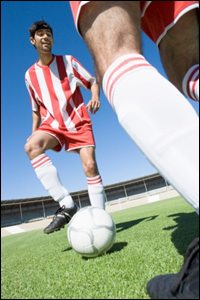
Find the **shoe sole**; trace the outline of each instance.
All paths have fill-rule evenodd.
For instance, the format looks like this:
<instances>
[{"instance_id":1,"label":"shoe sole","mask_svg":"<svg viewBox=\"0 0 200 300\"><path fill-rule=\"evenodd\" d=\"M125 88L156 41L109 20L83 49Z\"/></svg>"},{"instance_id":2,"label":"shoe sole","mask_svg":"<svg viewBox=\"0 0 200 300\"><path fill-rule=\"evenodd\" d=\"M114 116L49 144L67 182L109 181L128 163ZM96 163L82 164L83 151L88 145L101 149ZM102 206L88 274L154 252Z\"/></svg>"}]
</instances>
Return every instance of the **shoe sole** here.
<instances>
[{"instance_id":1,"label":"shoe sole","mask_svg":"<svg viewBox=\"0 0 200 300\"><path fill-rule=\"evenodd\" d=\"M62 227L55 229L52 231L45 232L44 230L45 235L46 234L55 233L53 232L60 231L60 229L65 227L66 226L62 226Z\"/></svg>"}]
</instances>

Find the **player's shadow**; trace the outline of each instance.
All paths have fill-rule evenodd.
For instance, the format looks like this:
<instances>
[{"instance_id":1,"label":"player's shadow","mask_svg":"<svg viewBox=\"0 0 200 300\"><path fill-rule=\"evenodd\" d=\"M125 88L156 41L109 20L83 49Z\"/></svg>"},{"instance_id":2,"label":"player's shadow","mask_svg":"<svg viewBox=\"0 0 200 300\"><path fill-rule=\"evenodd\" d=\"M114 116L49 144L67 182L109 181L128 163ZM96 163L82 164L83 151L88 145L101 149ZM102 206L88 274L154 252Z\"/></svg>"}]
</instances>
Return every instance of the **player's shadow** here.
<instances>
[{"instance_id":1,"label":"player's shadow","mask_svg":"<svg viewBox=\"0 0 200 300\"><path fill-rule=\"evenodd\" d=\"M72 247L70 245L69 247L61 251L62 252L71 251L72 249Z\"/></svg>"},{"instance_id":2,"label":"player's shadow","mask_svg":"<svg viewBox=\"0 0 200 300\"><path fill-rule=\"evenodd\" d=\"M117 233L122 232L120 231L126 230L132 227L137 225L145 220L150 221L151 221L158 217L158 215L154 215L156 216L147 217L135 220L127 221L128 222L117 223L116 225L116 229Z\"/></svg>"},{"instance_id":3,"label":"player's shadow","mask_svg":"<svg viewBox=\"0 0 200 300\"><path fill-rule=\"evenodd\" d=\"M176 225L163 228L163 230L173 230L171 235L171 239L173 243L177 249L179 253L180 254L184 256L187 249L189 245L199 234L199 217L196 212L193 212L189 213L180 213L169 215L168 217L173 219L177 224Z\"/></svg>"}]
</instances>

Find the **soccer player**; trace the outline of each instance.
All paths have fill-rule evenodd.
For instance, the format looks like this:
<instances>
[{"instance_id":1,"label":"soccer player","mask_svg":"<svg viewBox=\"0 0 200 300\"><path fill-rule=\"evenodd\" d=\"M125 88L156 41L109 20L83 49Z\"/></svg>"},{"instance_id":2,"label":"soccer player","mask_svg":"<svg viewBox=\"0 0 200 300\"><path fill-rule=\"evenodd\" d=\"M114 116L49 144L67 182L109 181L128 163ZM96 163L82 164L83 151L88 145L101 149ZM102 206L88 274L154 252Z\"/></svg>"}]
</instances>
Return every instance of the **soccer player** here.
<instances>
[{"instance_id":1,"label":"soccer player","mask_svg":"<svg viewBox=\"0 0 200 300\"><path fill-rule=\"evenodd\" d=\"M199 215L199 119L195 111L185 96L189 97L195 101L199 101L199 48L198 35L199 31L198 16L199 1L69 1L77 31L84 40L92 56L97 80L116 114L120 124L150 162L171 184L195 210ZM199 238L196 238L188 248L182 269L178 274L172 274L155 277L148 282L147 289L151 297L155 299L199 299ZM157 44L160 53L161 59L169 80L163 77L145 58L142 54L141 29Z\"/></svg>"},{"instance_id":2,"label":"soccer player","mask_svg":"<svg viewBox=\"0 0 200 300\"><path fill-rule=\"evenodd\" d=\"M101 177L99 173L95 156L95 142L93 134L91 119L86 109L92 114L97 112L100 107L99 94L99 87L95 79L73 56L69 55L59 56L52 54L52 47L54 42L53 35L53 29L43 20L34 23L29 29L31 43L38 52L39 60L27 70L25 77L25 81L30 97L32 109L32 133L25 145L25 150L29 158L38 178L54 200L58 202L60 207L56 212L52 222L44 229L44 233L48 234L58 230L67 224L78 209L67 189L61 183L57 170L50 159L44 151L50 149L59 152L64 147L66 152L74 152L79 154L82 162L84 172L87 178L88 190L91 205L105 210L105 195ZM91 99L85 107L80 88L81 87L91 90ZM70 172L65 164L66 172Z\"/></svg>"}]
</instances>

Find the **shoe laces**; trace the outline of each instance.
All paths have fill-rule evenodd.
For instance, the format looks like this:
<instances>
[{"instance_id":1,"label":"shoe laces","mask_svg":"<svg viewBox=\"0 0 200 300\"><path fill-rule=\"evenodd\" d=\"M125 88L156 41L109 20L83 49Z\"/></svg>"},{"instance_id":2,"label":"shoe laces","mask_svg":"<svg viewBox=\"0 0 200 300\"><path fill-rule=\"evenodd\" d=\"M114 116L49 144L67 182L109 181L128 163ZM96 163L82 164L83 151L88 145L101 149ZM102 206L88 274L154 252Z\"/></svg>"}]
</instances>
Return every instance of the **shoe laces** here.
<instances>
[{"instance_id":1,"label":"shoe laces","mask_svg":"<svg viewBox=\"0 0 200 300\"><path fill-rule=\"evenodd\" d=\"M197 237L189 246L185 255L183 267L179 273L178 272L177 277L171 289L172 294L176 294L177 291L182 289L184 283L184 279L186 278L188 274L190 269L195 265L195 260L198 259L197 256L199 252L199 237Z\"/></svg>"},{"instance_id":2,"label":"shoe laces","mask_svg":"<svg viewBox=\"0 0 200 300\"><path fill-rule=\"evenodd\" d=\"M65 206L61 206L63 207L59 207L55 213L53 217L52 222L49 224L52 224L54 220L57 216L59 213L63 212L63 211L65 208Z\"/></svg>"},{"instance_id":3,"label":"shoe laces","mask_svg":"<svg viewBox=\"0 0 200 300\"><path fill-rule=\"evenodd\" d=\"M61 208L60 206L55 213L55 216L62 212L65 208L64 204Z\"/></svg>"}]
</instances>

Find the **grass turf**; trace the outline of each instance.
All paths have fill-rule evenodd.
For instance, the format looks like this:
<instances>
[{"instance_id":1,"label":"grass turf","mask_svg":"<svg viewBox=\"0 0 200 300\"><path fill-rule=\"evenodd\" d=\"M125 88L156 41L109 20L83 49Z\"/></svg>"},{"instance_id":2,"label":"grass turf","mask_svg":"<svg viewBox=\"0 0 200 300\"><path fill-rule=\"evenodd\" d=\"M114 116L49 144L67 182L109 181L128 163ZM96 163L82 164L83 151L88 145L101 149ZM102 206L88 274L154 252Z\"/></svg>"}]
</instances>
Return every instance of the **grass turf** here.
<instances>
[{"instance_id":1,"label":"grass turf","mask_svg":"<svg viewBox=\"0 0 200 300\"><path fill-rule=\"evenodd\" d=\"M1 238L1 299L150 299L146 289L147 282L156 275L178 272L181 268L185 252L189 244L199 233L199 217L182 197L174 198L110 213L116 224L117 234L114 246L106 255L91 259L83 258L70 248L66 235L67 227L58 232L48 235L44 235L42 229Z\"/></svg>"}]
</instances>

